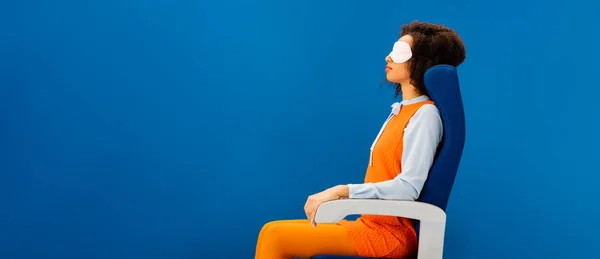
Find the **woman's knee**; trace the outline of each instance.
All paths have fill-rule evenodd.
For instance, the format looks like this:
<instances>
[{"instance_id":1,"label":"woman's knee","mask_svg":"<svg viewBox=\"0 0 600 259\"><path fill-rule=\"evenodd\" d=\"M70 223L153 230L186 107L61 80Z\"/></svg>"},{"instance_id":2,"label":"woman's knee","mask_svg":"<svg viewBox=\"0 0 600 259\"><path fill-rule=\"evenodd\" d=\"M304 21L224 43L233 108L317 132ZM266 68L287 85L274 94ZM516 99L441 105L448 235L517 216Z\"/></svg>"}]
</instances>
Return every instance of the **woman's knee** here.
<instances>
[{"instance_id":1,"label":"woman's knee","mask_svg":"<svg viewBox=\"0 0 600 259\"><path fill-rule=\"evenodd\" d=\"M273 224L269 224L264 230L262 236L262 240L264 247L270 249L272 253L277 253L283 255L287 255L293 247L289 247L291 242L293 238L298 238L298 234L293 228L289 228L292 223L286 222L274 222Z\"/></svg>"},{"instance_id":2,"label":"woman's knee","mask_svg":"<svg viewBox=\"0 0 600 259\"><path fill-rule=\"evenodd\" d=\"M289 231L289 221L275 221L264 224L261 230L257 247L256 254L255 258L259 259L266 258L288 258L289 251L290 247L285 243L289 241L289 237L293 237L295 235Z\"/></svg>"},{"instance_id":3,"label":"woman's knee","mask_svg":"<svg viewBox=\"0 0 600 259\"><path fill-rule=\"evenodd\" d=\"M289 223L297 223L308 222L308 220L274 220L276 221L272 221L265 223L261 229L261 232L263 232L267 230L271 227L277 225Z\"/></svg>"},{"instance_id":4,"label":"woman's knee","mask_svg":"<svg viewBox=\"0 0 600 259\"><path fill-rule=\"evenodd\" d=\"M261 235L263 233L273 225L276 224L277 221L270 221L272 222L268 222L263 225L260 231Z\"/></svg>"},{"instance_id":5,"label":"woman's knee","mask_svg":"<svg viewBox=\"0 0 600 259\"><path fill-rule=\"evenodd\" d=\"M260 235L261 235L267 231L270 228L275 225L280 224L283 222L286 222L283 220L275 220L277 221L272 221L265 223L261 229L259 236Z\"/></svg>"},{"instance_id":6,"label":"woman's knee","mask_svg":"<svg viewBox=\"0 0 600 259\"><path fill-rule=\"evenodd\" d=\"M271 229L276 226L288 223L290 223L295 222L293 223L306 221L309 222L306 220L276 220L274 221L268 222L264 224L259 233L259 239L263 239L263 238L267 232L272 232L272 230ZM270 234L268 235L272 235L274 234Z\"/></svg>"}]
</instances>

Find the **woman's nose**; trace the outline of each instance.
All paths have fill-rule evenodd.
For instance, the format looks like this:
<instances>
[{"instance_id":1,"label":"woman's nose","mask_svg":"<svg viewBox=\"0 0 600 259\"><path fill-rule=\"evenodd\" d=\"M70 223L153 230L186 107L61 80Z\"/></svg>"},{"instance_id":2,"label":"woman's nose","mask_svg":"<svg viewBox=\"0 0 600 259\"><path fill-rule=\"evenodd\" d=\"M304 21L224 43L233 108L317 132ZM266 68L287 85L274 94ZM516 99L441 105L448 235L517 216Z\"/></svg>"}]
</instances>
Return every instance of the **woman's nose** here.
<instances>
[{"instance_id":1,"label":"woman's nose","mask_svg":"<svg viewBox=\"0 0 600 259\"><path fill-rule=\"evenodd\" d=\"M388 63L392 63L391 57L389 55L385 57L385 61Z\"/></svg>"}]
</instances>

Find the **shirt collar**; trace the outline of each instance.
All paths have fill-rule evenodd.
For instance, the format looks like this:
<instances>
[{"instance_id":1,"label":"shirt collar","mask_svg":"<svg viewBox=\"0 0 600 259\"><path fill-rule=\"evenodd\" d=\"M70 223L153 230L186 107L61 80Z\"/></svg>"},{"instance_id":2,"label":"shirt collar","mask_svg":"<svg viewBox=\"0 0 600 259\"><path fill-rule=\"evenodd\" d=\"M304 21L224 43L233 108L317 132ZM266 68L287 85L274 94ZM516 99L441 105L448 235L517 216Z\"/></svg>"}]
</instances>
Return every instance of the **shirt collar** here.
<instances>
[{"instance_id":1,"label":"shirt collar","mask_svg":"<svg viewBox=\"0 0 600 259\"><path fill-rule=\"evenodd\" d=\"M401 106L404 106L429 100L429 97L425 95L422 95L415 98L410 99L401 101L402 102L396 102L392 104L392 113L396 115L399 113Z\"/></svg>"},{"instance_id":2,"label":"shirt collar","mask_svg":"<svg viewBox=\"0 0 600 259\"><path fill-rule=\"evenodd\" d=\"M399 103L404 106L407 105L416 103L426 101L430 100L429 99L429 97L425 95L420 95L422 96L418 96L418 97L406 100L403 100L403 101Z\"/></svg>"}]
</instances>

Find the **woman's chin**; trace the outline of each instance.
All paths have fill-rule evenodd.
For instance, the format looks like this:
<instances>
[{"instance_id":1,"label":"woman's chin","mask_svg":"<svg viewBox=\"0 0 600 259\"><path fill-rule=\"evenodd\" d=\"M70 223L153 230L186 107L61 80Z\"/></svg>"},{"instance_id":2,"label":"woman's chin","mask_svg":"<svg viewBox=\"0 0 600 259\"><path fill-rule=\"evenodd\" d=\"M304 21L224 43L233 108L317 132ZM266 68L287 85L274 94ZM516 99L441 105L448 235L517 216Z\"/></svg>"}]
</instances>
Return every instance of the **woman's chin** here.
<instances>
[{"instance_id":1,"label":"woman's chin","mask_svg":"<svg viewBox=\"0 0 600 259\"><path fill-rule=\"evenodd\" d=\"M394 76L389 73L387 74L386 75L386 80L392 83L399 83L401 81L400 78Z\"/></svg>"}]
</instances>

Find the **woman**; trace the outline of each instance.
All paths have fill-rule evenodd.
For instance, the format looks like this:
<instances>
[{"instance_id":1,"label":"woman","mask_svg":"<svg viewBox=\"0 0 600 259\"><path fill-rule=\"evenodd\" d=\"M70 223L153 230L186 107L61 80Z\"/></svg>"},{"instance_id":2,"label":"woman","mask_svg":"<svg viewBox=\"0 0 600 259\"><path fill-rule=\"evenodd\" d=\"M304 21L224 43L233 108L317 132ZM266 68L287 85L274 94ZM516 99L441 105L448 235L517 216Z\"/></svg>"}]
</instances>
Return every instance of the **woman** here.
<instances>
[{"instance_id":1,"label":"woman","mask_svg":"<svg viewBox=\"0 0 600 259\"><path fill-rule=\"evenodd\" d=\"M392 52L386 58L386 79L396 85L396 95L402 94L402 102L392 105L392 112L383 125L372 146L364 184L339 185L310 196L304 207L308 220L289 220L269 222L261 230L257 243L255 259L278 259L307 258L321 254L330 254L352 256L398 258L406 258L415 254L417 247L417 239L414 227L410 219L387 216L363 215L355 221L344 220L336 224L314 224L313 220L318 206L325 202L342 198L357 199L380 199L417 200L426 179L442 136L443 125L437 108L427 95L423 80L425 71L434 65L443 64L458 66L464 61L466 49L458 34L449 28L439 25L415 21L402 27L399 40L395 43Z\"/></svg>"}]
</instances>

